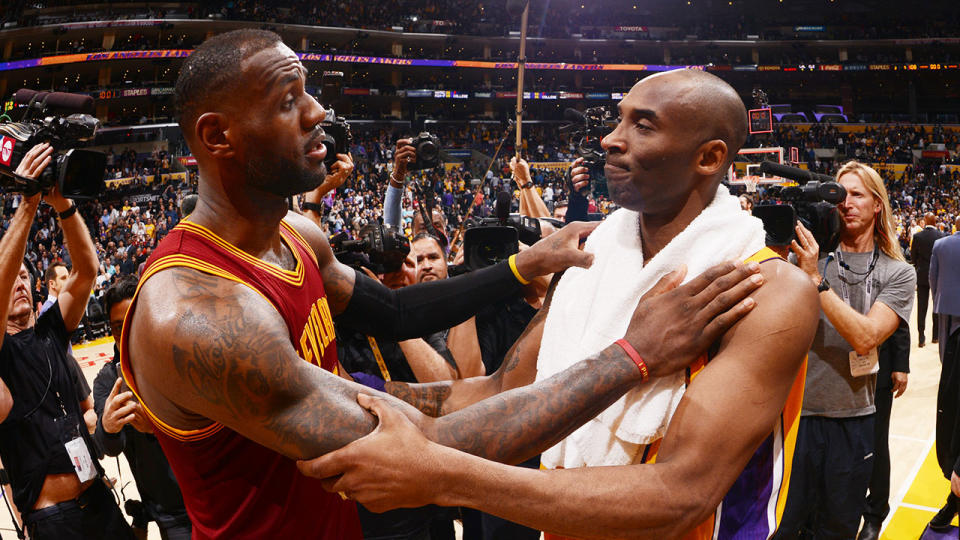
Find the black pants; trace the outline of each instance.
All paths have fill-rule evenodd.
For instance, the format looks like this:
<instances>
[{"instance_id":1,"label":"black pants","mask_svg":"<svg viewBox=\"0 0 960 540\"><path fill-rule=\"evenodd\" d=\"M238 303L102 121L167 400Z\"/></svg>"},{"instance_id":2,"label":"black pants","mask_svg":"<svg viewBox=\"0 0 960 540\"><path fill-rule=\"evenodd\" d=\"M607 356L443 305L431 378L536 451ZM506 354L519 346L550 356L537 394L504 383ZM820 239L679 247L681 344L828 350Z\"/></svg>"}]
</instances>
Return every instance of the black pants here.
<instances>
[{"instance_id":1,"label":"black pants","mask_svg":"<svg viewBox=\"0 0 960 540\"><path fill-rule=\"evenodd\" d=\"M69 501L39 510L24 513L24 526L32 540L97 540L105 538L127 540L135 540L133 533L120 510L112 494L98 478L76 501Z\"/></svg>"},{"instance_id":2,"label":"black pants","mask_svg":"<svg viewBox=\"0 0 960 540\"><path fill-rule=\"evenodd\" d=\"M775 539L851 540L856 537L865 504L865 496L873 466L874 415L839 419L811 416L801 418L785 510L780 526L774 536Z\"/></svg>"},{"instance_id":3,"label":"black pants","mask_svg":"<svg viewBox=\"0 0 960 540\"><path fill-rule=\"evenodd\" d=\"M924 285L917 283L917 315L918 319L917 323L918 335L921 342L925 341L925 322L930 295L930 290L929 285ZM932 315L932 333L935 338L938 331L938 314L934 312Z\"/></svg>"},{"instance_id":4,"label":"black pants","mask_svg":"<svg viewBox=\"0 0 960 540\"><path fill-rule=\"evenodd\" d=\"M875 402L876 408L874 428L875 445L872 471L869 486L869 493L866 498L866 509L863 515L864 522L869 521L878 524L882 523L889 512L890 475L889 430L890 417L893 399L891 373L889 365L881 367L878 377L875 393Z\"/></svg>"}]
</instances>

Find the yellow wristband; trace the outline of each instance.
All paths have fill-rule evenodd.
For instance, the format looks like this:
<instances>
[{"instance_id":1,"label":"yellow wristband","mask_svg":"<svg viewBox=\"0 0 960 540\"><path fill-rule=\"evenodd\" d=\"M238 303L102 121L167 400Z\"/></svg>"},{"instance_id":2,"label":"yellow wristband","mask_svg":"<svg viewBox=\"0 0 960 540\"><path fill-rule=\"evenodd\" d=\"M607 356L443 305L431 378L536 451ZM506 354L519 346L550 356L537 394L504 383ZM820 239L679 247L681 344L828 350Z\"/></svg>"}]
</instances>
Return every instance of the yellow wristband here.
<instances>
[{"instance_id":1,"label":"yellow wristband","mask_svg":"<svg viewBox=\"0 0 960 540\"><path fill-rule=\"evenodd\" d=\"M523 278L523 277L519 272L517 268L515 260L517 255L515 254L508 257L508 263L511 270L516 278L521 284L526 285L530 283L530 281Z\"/></svg>"}]
</instances>

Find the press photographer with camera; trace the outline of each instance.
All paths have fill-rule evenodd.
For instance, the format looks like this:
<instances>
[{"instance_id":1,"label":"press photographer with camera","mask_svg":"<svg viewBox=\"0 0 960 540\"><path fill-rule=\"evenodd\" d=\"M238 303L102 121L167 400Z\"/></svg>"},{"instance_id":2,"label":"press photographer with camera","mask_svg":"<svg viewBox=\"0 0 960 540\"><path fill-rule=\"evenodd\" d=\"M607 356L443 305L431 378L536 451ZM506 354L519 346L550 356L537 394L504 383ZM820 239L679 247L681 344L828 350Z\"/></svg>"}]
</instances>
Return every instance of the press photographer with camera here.
<instances>
[{"instance_id":1,"label":"press photographer with camera","mask_svg":"<svg viewBox=\"0 0 960 540\"><path fill-rule=\"evenodd\" d=\"M805 389L791 482L782 524L775 538L793 538L802 531L812 531L817 538L856 538L874 460L875 389L879 367L878 349L911 314L916 275L904 259L896 237L889 200L881 177L874 169L852 160L838 171L836 179L846 191L846 198L837 205L842 220L837 251L823 252L813 234L799 222L796 227L796 239L790 244L798 265L818 288L820 303L820 323L808 357ZM867 520L859 538L876 538L880 524ZM894 390L906 385L905 373L892 373Z\"/></svg>"},{"instance_id":2,"label":"press photographer with camera","mask_svg":"<svg viewBox=\"0 0 960 540\"><path fill-rule=\"evenodd\" d=\"M80 323L96 277L98 262L95 249L85 225L75 206L61 195L59 185L54 185L45 193L26 194L0 244L0 291L7 291L8 297L0 300L6 327L0 351L0 455L10 475L16 504L23 516L24 526L33 540L73 538L134 538L112 495L101 480L103 473L94 457L94 445L83 422L83 410L75 376L66 353L70 334ZM39 318L35 317L31 303L29 274L22 263L29 230L42 198L56 210L74 266L55 303ZM24 154L15 173L20 178L32 181L40 177L53 160L53 146L45 143L34 146Z\"/></svg>"},{"instance_id":3,"label":"press photographer with camera","mask_svg":"<svg viewBox=\"0 0 960 540\"><path fill-rule=\"evenodd\" d=\"M336 161L331 165L329 172L320 186L304 194L300 207L303 214L315 222L318 226L322 226L322 222L324 210L322 201L327 194L341 186L347 180L354 170L354 163L352 157L349 153L336 154Z\"/></svg>"}]
</instances>

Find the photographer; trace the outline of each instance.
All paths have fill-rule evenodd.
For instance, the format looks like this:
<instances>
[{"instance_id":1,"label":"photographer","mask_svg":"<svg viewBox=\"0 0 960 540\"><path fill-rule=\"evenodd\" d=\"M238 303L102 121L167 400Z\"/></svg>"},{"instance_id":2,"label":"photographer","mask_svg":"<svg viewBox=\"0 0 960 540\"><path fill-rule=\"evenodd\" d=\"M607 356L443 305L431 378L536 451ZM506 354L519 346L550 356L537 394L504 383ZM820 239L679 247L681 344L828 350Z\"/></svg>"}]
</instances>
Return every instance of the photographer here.
<instances>
[{"instance_id":1,"label":"photographer","mask_svg":"<svg viewBox=\"0 0 960 540\"><path fill-rule=\"evenodd\" d=\"M843 223L838 251L822 255L812 233L798 223L796 238L791 245L799 266L818 287L821 307L820 322L808 359L802 414L799 426L792 478L782 524L776 538L792 538L806 530L818 538L855 538L865 506L864 496L870 481L874 458L875 389L877 385L878 349L911 314L916 278L912 268L905 262L895 234L887 192L878 172L853 160L838 170L837 181L846 189L846 199L837 206ZM895 372L890 375L894 392L902 392L906 385L906 374ZM868 520L859 538L876 538L880 524Z\"/></svg>"},{"instance_id":2,"label":"photographer","mask_svg":"<svg viewBox=\"0 0 960 540\"><path fill-rule=\"evenodd\" d=\"M114 361L104 364L94 381L94 399L98 420L94 437L107 456L117 456L122 452L127 459L142 501L128 500L124 506L133 520L134 533L140 538L147 539L147 526L150 520L156 522L163 540L189 540L192 529L177 482L143 409L128 389L121 390L122 380L119 375L119 355L116 344L114 350ZM104 307L109 318L111 333L118 343L124 317L136 290L138 279L133 276L125 276L105 292Z\"/></svg>"},{"instance_id":3,"label":"photographer","mask_svg":"<svg viewBox=\"0 0 960 540\"><path fill-rule=\"evenodd\" d=\"M352 157L348 154L337 154L337 160L331 168L323 183L315 189L304 194L300 207L304 215L322 227L323 219L323 199L327 194L341 186L354 171L354 163Z\"/></svg>"},{"instance_id":4,"label":"photographer","mask_svg":"<svg viewBox=\"0 0 960 540\"><path fill-rule=\"evenodd\" d=\"M74 266L55 303L38 319L34 315L30 299L30 277L22 263L28 234L41 199L41 194L25 197L8 229L0 242L0 290L7 291L9 296L0 300L6 327L0 352L0 455L10 475L16 505L22 511L24 526L33 540L76 538L134 538L113 497L101 480L102 470L93 458L93 445L83 423L83 411L74 373L69 366L66 352L70 334L82 319L98 266L95 249L84 224L75 207L54 188L42 198L57 211ZM37 178L52 161L53 148L44 142L25 154L16 173L28 178Z\"/></svg>"}]
</instances>

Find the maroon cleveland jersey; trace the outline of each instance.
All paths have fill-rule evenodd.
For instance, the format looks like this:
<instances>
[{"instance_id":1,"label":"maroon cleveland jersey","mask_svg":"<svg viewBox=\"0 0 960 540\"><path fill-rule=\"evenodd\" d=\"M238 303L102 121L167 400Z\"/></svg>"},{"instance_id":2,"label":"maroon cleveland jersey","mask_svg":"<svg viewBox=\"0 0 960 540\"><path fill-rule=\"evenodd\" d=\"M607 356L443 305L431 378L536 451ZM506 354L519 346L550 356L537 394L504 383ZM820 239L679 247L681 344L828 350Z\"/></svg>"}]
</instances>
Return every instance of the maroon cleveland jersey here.
<instances>
[{"instance_id":1,"label":"maroon cleveland jersey","mask_svg":"<svg viewBox=\"0 0 960 540\"><path fill-rule=\"evenodd\" d=\"M320 481L300 474L292 460L253 441L217 422L198 430L179 430L157 419L140 397L132 374L125 321L120 348L121 368L124 379L140 400L154 425L154 430L176 476L192 523L194 539L281 538L358 539L362 536L356 505L322 489ZM247 254L205 228L183 220L158 246L148 261L140 282L140 287L157 272L172 267L186 267L247 285L273 305L286 322L291 342L303 359L331 372L336 372L337 358L333 322L314 251L300 235L284 221L280 226L280 235L296 259L296 269L288 271ZM136 295L126 317L127 322L136 308ZM149 355L139 357L146 361Z\"/></svg>"}]
</instances>

